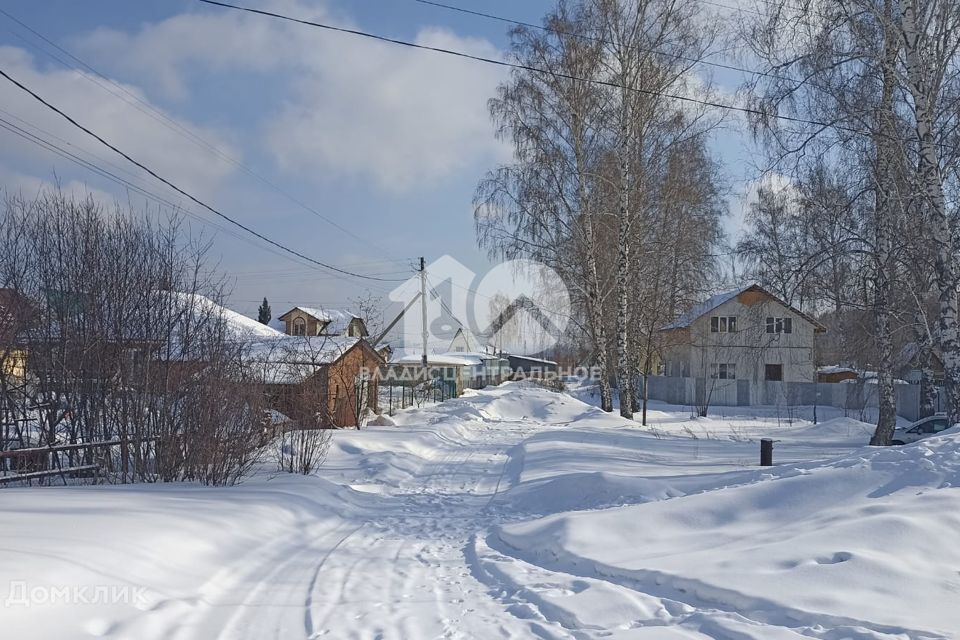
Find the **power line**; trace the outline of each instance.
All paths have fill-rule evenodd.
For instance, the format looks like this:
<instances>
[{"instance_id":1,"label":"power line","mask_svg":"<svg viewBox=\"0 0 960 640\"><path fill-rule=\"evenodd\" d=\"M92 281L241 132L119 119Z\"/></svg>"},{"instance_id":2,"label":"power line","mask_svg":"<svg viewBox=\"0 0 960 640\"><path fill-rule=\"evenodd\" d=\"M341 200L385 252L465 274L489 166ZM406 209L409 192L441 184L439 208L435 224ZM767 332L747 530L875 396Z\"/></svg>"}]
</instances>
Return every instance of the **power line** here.
<instances>
[{"instance_id":1,"label":"power line","mask_svg":"<svg viewBox=\"0 0 960 640\"><path fill-rule=\"evenodd\" d=\"M434 52L492 65L549 75L559 78L619 89L641 94L662 97L703 106L795 123L815 126L823 129L834 128L858 135L870 136L871 134L838 124L807 119L775 113L767 113L759 110L648 89L626 86L613 81L591 78L587 78L560 72L555 72L525 64L496 59L441 47L420 44L350 28L336 26L268 11L231 4L217 0L196 0L202 3L283 20L330 31L342 33L411 48Z\"/></svg>"},{"instance_id":2,"label":"power line","mask_svg":"<svg viewBox=\"0 0 960 640\"><path fill-rule=\"evenodd\" d=\"M578 76L561 72L556 72L516 62L511 62L444 48L420 44L354 29L317 22L268 11L241 6L215 0L196 0L202 3L274 18L317 28L356 36L406 47L443 54L492 65L548 75L558 78L609 87L650 96L661 97L712 108L743 113L763 118L813 126L822 130L833 129L854 135L873 139L878 134L868 131L864 131L842 124L838 121L828 122L775 113L770 113L760 110L653 90L623 85L613 81ZM953 147L946 143L936 143L937 147L950 149ZM768 4L775 5L774 0L760 0ZM727 5L717 5L732 9L736 9Z\"/></svg>"},{"instance_id":3,"label":"power line","mask_svg":"<svg viewBox=\"0 0 960 640\"><path fill-rule=\"evenodd\" d=\"M59 146L0 117L0 127L32 144L63 158L89 171L157 203L178 211L204 225L208 226L274 255L291 260L296 264L301 265L312 272L316 272L316 268L277 250L270 246L266 246L249 237L229 228L224 227L204 218L185 207L169 200L128 179L123 178L91 161L81 157ZM35 125L5 111L0 110L11 117L69 146L73 145ZM84 153L108 165L137 179L132 173L90 152L79 149L76 151Z\"/></svg>"},{"instance_id":4,"label":"power line","mask_svg":"<svg viewBox=\"0 0 960 640\"><path fill-rule=\"evenodd\" d=\"M219 148L171 117L119 83L110 78L83 60L0 7L0 13L77 64L72 65L42 47L34 47L69 69L78 69L77 65L90 72L93 76L84 73L80 75L154 120L238 168L285 197L296 205L348 235L361 242L379 249L385 254L391 253L369 239L362 237L305 203ZM26 43L30 44L27 40L18 34L14 34ZM403 263L403 260L396 259L392 262Z\"/></svg>"},{"instance_id":5,"label":"power line","mask_svg":"<svg viewBox=\"0 0 960 640\"><path fill-rule=\"evenodd\" d=\"M158 203L179 211L200 223L211 227L272 254L289 259L293 258L271 247L258 244L254 239L205 219L186 208L170 201L129 180L123 178L91 161L87 160L0 117L0 127L34 145L63 158L91 172ZM26 123L38 130L51 135L34 125ZM93 157L104 161L93 154L87 153ZM299 260L295 260L296 264L304 264ZM311 271L315 271L315 267L311 267ZM26 122L18 117L21 122Z\"/></svg>"},{"instance_id":6,"label":"power line","mask_svg":"<svg viewBox=\"0 0 960 640\"><path fill-rule=\"evenodd\" d=\"M184 190L110 143L100 136L79 123L70 116L12 77L4 70L0 68L0 75L42 104L47 108L59 115L71 124L130 162L166 185L212 213L252 235L294 256L328 270L352 277L368 280L388 282L402 282L405 280L393 279L388 279L356 273L313 259L270 238L237 221Z\"/></svg>"},{"instance_id":7,"label":"power line","mask_svg":"<svg viewBox=\"0 0 960 640\"><path fill-rule=\"evenodd\" d=\"M570 36L581 39L602 44L611 45L612 43L604 39L571 31L565 31L534 23L509 18L486 12L469 9L432 0L412 0L417 3L500 22L515 25L564 36ZM779 75L699 58L695 58L638 46L632 46L634 50L672 58L693 64L699 64L748 74L776 79L799 84L797 80ZM717 5L729 9L733 9L724 5Z\"/></svg>"}]
</instances>

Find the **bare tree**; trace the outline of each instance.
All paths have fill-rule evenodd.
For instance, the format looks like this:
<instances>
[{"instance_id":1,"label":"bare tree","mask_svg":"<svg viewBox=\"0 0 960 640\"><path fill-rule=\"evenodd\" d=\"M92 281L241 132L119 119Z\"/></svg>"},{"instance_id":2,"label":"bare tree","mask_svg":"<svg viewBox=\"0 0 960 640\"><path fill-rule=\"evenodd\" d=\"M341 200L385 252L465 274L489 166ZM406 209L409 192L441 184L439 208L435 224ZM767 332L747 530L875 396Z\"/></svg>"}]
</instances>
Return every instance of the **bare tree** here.
<instances>
[{"instance_id":1,"label":"bare tree","mask_svg":"<svg viewBox=\"0 0 960 640\"><path fill-rule=\"evenodd\" d=\"M91 199L75 200L53 190L34 200L11 196L0 215L4 238L12 242L0 257L0 284L31 303L29 324L16 338L28 357L21 413L27 418L18 446L89 445L73 447L64 455L67 466L98 464L102 477L119 482L192 479L211 484L232 484L251 468L262 445L261 398L246 383L240 363L242 336L235 335L215 301L221 294L220 283L205 265L206 242L190 240L176 214L164 220L119 209L108 213Z\"/></svg>"},{"instance_id":2,"label":"bare tree","mask_svg":"<svg viewBox=\"0 0 960 640\"><path fill-rule=\"evenodd\" d=\"M768 66L769 74L754 84L758 110L767 114L782 113L798 117L786 122L764 117L754 118L755 129L764 137L773 165L799 180L812 168L826 164L842 167L847 176L855 175L853 195L864 218L859 231L838 239L847 252L861 250L869 259L865 264L871 277L864 286L873 311L880 414L873 444L890 444L896 413L893 379L893 337L892 298L898 282L898 257L904 246L897 240L906 213L911 207L913 180L906 168L910 145L900 134L905 106L899 96L897 65L902 44L892 0L837 0L821 5L792 5L782 11L772 6L748 28L745 40ZM820 265L829 264L828 255L841 248L835 245L809 247L799 264L803 281Z\"/></svg>"},{"instance_id":3,"label":"bare tree","mask_svg":"<svg viewBox=\"0 0 960 640\"><path fill-rule=\"evenodd\" d=\"M580 35L590 29L589 16L583 7L563 2L544 19L545 32L521 26L511 32L511 56L525 67L542 71L516 70L491 101L490 108L499 136L512 142L516 162L491 172L479 184L476 200L476 221L479 243L494 256L510 258L525 257L548 264L564 279L575 303L585 310L586 322L582 325L590 337L600 376L601 408L612 411L607 335L603 309L608 287L601 279L599 260L597 179L595 171L606 149L598 116L603 109L603 94L592 80L601 77L601 42Z\"/></svg>"},{"instance_id":4,"label":"bare tree","mask_svg":"<svg viewBox=\"0 0 960 640\"><path fill-rule=\"evenodd\" d=\"M925 216L929 222L928 244L933 247L938 300L938 335L944 366L948 415L952 423L960 423L960 324L957 295L960 273L958 265L955 221L949 212L946 197L947 175L956 174L959 158L956 146L956 124L958 99L960 95L960 5L950 0L900 0L898 4L905 72L905 82L912 102L914 122L914 143L917 148L917 185Z\"/></svg>"}]
</instances>

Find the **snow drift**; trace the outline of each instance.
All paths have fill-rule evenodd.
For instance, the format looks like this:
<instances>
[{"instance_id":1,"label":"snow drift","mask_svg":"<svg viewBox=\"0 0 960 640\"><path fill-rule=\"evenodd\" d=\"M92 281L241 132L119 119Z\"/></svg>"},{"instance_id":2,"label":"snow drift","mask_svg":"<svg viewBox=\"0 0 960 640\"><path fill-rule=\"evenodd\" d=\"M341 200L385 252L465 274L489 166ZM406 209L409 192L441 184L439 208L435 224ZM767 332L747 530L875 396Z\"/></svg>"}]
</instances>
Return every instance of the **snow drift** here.
<instances>
[{"instance_id":1,"label":"snow drift","mask_svg":"<svg viewBox=\"0 0 960 640\"><path fill-rule=\"evenodd\" d=\"M553 571L620 584L678 606L670 618L716 610L709 623L731 636L758 622L790 629L798 635L820 635L826 627L834 631L830 638L871 638L884 637L949 638L960 629L960 611L946 603L955 602L960 592L960 548L952 543L960 526L960 433L950 433L905 447L870 449L823 463L804 464L753 472L748 482L622 508L556 515L499 528L485 543L498 552ZM745 637L774 637L753 631Z\"/></svg>"}]
</instances>

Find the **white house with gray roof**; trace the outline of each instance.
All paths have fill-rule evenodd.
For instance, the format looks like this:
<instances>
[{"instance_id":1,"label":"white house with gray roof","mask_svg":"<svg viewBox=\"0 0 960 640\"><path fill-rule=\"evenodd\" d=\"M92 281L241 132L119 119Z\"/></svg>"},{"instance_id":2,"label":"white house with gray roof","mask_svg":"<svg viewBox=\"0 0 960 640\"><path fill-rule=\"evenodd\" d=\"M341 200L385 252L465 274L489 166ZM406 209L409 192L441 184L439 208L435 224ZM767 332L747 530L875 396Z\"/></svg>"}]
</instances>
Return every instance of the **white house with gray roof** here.
<instances>
[{"instance_id":1,"label":"white house with gray roof","mask_svg":"<svg viewBox=\"0 0 960 640\"><path fill-rule=\"evenodd\" d=\"M713 296L685 313L661 329L664 374L668 376L714 380L748 380L752 382L815 382L817 376L814 353L814 334L826 332L826 328L813 318L789 305L758 285L752 284L735 290Z\"/></svg>"}]
</instances>

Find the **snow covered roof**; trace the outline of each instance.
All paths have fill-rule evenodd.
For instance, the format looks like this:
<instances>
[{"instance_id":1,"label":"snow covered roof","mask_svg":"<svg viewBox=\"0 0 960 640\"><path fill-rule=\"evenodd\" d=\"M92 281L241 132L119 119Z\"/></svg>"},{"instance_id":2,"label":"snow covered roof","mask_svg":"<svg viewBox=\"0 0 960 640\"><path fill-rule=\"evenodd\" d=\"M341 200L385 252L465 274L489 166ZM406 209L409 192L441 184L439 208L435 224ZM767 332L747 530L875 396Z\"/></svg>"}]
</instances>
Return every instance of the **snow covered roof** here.
<instances>
[{"instance_id":1,"label":"snow covered roof","mask_svg":"<svg viewBox=\"0 0 960 640\"><path fill-rule=\"evenodd\" d=\"M838 365L828 365L826 366L822 366L817 369L817 372L821 374L853 373L858 373L857 370L849 367L845 367Z\"/></svg>"},{"instance_id":2,"label":"snow covered roof","mask_svg":"<svg viewBox=\"0 0 960 640\"><path fill-rule=\"evenodd\" d=\"M281 333L279 338L275 337L252 342L246 347L245 356L249 372L265 384L295 384L303 381L316 373L323 366L337 361L362 339L354 337L328 336L290 336Z\"/></svg>"},{"instance_id":3,"label":"snow covered roof","mask_svg":"<svg viewBox=\"0 0 960 640\"><path fill-rule=\"evenodd\" d=\"M478 350L487 347L486 337L475 333L471 329L460 326L450 343L450 349L453 349L455 343L461 340L471 352L479 352Z\"/></svg>"},{"instance_id":4,"label":"snow covered roof","mask_svg":"<svg viewBox=\"0 0 960 640\"><path fill-rule=\"evenodd\" d=\"M448 352L445 355L461 356L483 360L506 359L506 355L502 356L496 354L477 351L462 352L456 351Z\"/></svg>"},{"instance_id":5,"label":"snow covered roof","mask_svg":"<svg viewBox=\"0 0 960 640\"><path fill-rule=\"evenodd\" d=\"M480 358L462 353L449 353L445 354L427 354L428 365L437 366L478 366L483 363ZM410 354L399 358L393 361L398 364L420 364L422 361L422 355L414 355Z\"/></svg>"},{"instance_id":6,"label":"snow covered roof","mask_svg":"<svg viewBox=\"0 0 960 640\"><path fill-rule=\"evenodd\" d=\"M897 355L896 362L901 366L908 366L912 367L917 365L916 361L920 353L920 345L914 341L906 343ZM935 345L930 345L930 354L932 359L937 365L942 366L942 359L940 349Z\"/></svg>"},{"instance_id":7,"label":"snow covered roof","mask_svg":"<svg viewBox=\"0 0 960 640\"><path fill-rule=\"evenodd\" d=\"M340 335L346 332L349 325L354 319L362 319L357 315L349 311L334 309L325 309L301 306L297 306L279 317L281 320L295 310L299 310L321 322L328 323L324 329L324 333L330 335Z\"/></svg>"},{"instance_id":8,"label":"snow covered roof","mask_svg":"<svg viewBox=\"0 0 960 640\"><path fill-rule=\"evenodd\" d=\"M703 302L693 307L678 317L671 323L661 328L661 330L670 330L684 328L688 327L699 318L725 303L733 299L748 289L751 285L734 290L714 295Z\"/></svg>"},{"instance_id":9,"label":"snow covered roof","mask_svg":"<svg viewBox=\"0 0 960 640\"><path fill-rule=\"evenodd\" d=\"M208 315L223 321L229 340L240 341L281 337L283 333L246 316L222 306L203 295L171 292L174 296L178 298L197 316Z\"/></svg>"},{"instance_id":10,"label":"snow covered roof","mask_svg":"<svg viewBox=\"0 0 960 640\"><path fill-rule=\"evenodd\" d=\"M517 354L503 354L506 356L504 357L520 359L533 363L537 363L556 366L558 362L546 359L523 355Z\"/></svg>"},{"instance_id":11,"label":"snow covered roof","mask_svg":"<svg viewBox=\"0 0 960 640\"><path fill-rule=\"evenodd\" d=\"M815 319L788 304L759 285L754 283L731 291L717 294L688 310L669 324L661 327L661 331L689 328L696 320L729 301L750 290L758 291L792 311L814 325L815 331L819 333L826 332L826 327Z\"/></svg>"},{"instance_id":12,"label":"snow covered roof","mask_svg":"<svg viewBox=\"0 0 960 640\"><path fill-rule=\"evenodd\" d=\"M250 342L245 351L247 359L253 361L280 361L307 364L328 364L337 360L347 351L358 343L362 339L355 337L333 336L289 336L285 334L280 335Z\"/></svg>"},{"instance_id":13,"label":"snow covered roof","mask_svg":"<svg viewBox=\"0 0 960 640\"><path fill-rule=\"evenodd\" d=\"M821 366L817 370L818 374L823 374L827 375L831 374L850 373L855 374L855 378L842 380L839 382L853 384L861 381L870 384L876 384L878 380L878 374L876 371L864 370L860 370L853 368L836 365ZM910 384L903 380L894 378L894 384Z\"/></svg>"}]
</instances>

